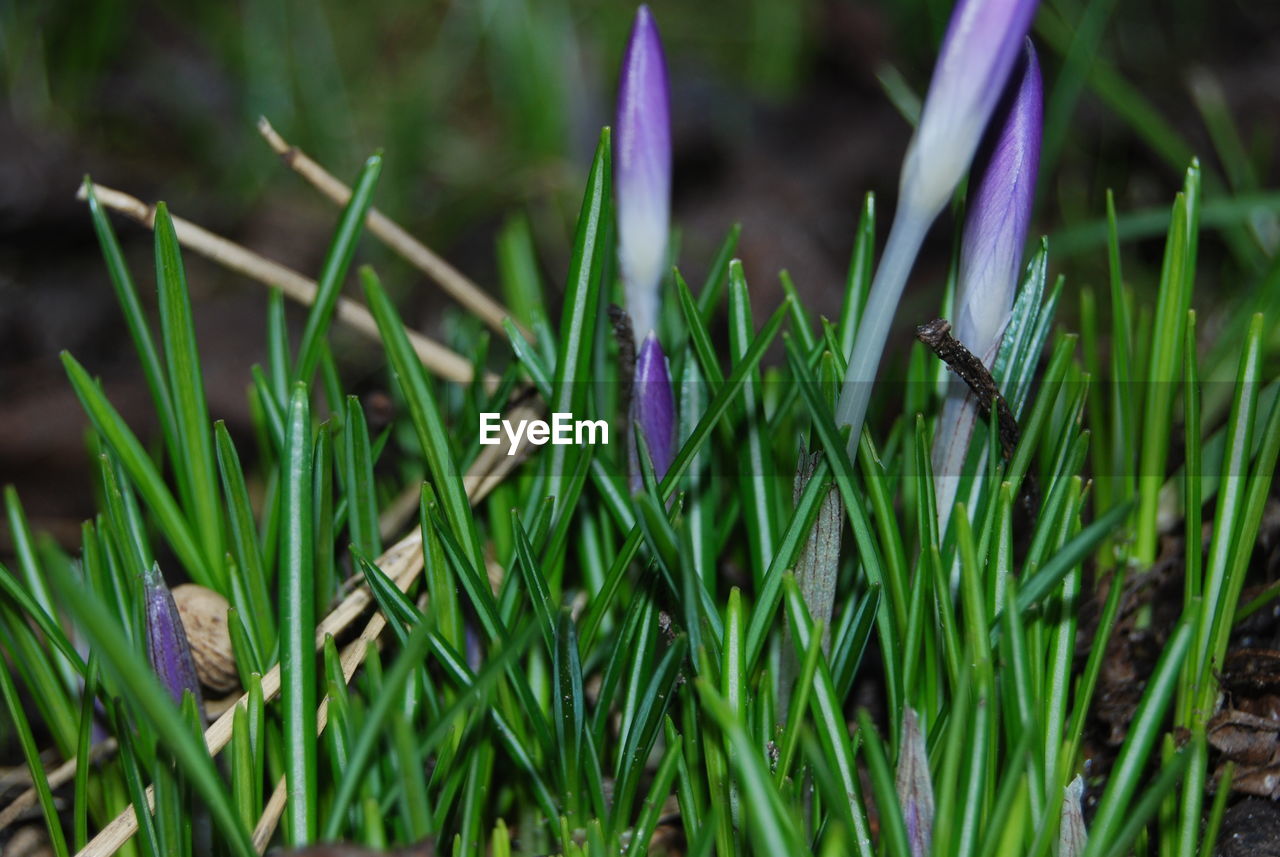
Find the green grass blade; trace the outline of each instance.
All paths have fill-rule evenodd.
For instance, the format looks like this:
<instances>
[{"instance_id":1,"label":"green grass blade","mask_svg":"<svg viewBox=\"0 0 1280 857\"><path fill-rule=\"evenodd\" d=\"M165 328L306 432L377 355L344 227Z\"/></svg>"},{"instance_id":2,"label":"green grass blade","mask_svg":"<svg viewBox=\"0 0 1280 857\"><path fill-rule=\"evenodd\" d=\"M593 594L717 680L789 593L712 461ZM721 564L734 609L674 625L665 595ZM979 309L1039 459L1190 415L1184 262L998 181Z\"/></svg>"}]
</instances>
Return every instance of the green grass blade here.
<instances>
[{"instance_id":1,"label":"green grass blade","mask_svg":"<svg viewBox=\"0 0 1280 857\"><path fill-rule=\"evenodd\" d=\"M460 471L453 459L443 415L423 367L412 347L403 324L372 270L364 267L361 272L369 305L378 327L392 369L406 398L413 426L427 461L428 468L445 517L456 536L468 560L477 568L483 567L483 556Z\"/></svg>"},{"instance_id":2,"label":"green grass blade","mask_svg":"<svg viewBox=\"0 0 1280 857\"><path fill-rule=\"evenodd\" d=\"M229 595L229 588L222 574L222 527L210 421L195 333L194 319L178 242L172 220L164 203L159 203L155 213L155 251L163 345L181 455L172 464L186 474L179 484L187 487L187 515L201 544L207 568L219 591Z\"/></svg>"},{"instance_id":3,"label":"green grass blade","mask_svg":"<svg viewBox=\"0 0 1280 857\"><path fill-rule=\"evenodd\" d=\"M68 857L68 850L58 810L54 803L53 797L35 738L7 665L0 663L0 691L10 715L10 722L15 731L28 767L55 854L59 857Z\"/></svg>"},{"instance_id":4,"label":"green grass blade","mask_svg":"<svg viewBox=\"0 0 1280 857\"><path fill-rule=\"evenodd\" d=\"M579 420L588 417L587 401L603 271L609 254L606 243L611 221L610 203L611 187L610 169L612 160L610 130L606 127L601 133L586 186L577 225L566 285L564 304L558 335L558 350L549 409L551 413L569 413ZM549 494L562 498L561 484L573 470L573 460L583 451L572 445L552 445L547 456L546 471L550 480ZM555 514L561 518L570 511L562 504Z\"/></svg>"},{"instance_id":5,"label":"green grass blade","mask_svg":"<svg viewBox=\"0 0 1280 857\"><path fill-rule=\"evenodd\" d=\"M76 394L94 426L106 440L155 516L159 525L177 556L195 581L207 587L216 588L219 578L211 569L201 547L153 461L87 371L68 352L62 352L62 361Z\"/></svg>"},{"instance_id":6,"label":"green grass blade","mask_svg":"<svg viewBox=\"0 0 1280 857\"><path fill-rule=\"evenodd\" d=\"M281 656L281 690L285 768L288 792L286 838L291 847L300 847L316 840L318 812L315 647L315 591L313 573L315 551L312 488L313 450L307 387L299 382L290 399L281 469L282 474L279 589Z\"/></svg>"},{"instance_id":7,"label":"green grass blade","mask_svg":"<svg viewBox=\"0 0 1280 857\"><path fill-rule=\"evenodd\" d=\"M224 423L220 420L214 426L215 442L227 511L228 528L237 572L244 584L245 603L234 602L253 633L252 638L260 653L265 655L274 649L276 641L276 623L273 608L268 591L267 573L261 551L245 478L238 453ZM233 593L239 589L233 586Z\"/></svg>"},{"instance_id":8,"label":"green grass blade","mask_svg":"<svg viewBox=\"0 0 1280 857\"><path fill-rule=\"evenodd\" d=\"M1142 412L1143 429L1139 460L1138 490L1140 501L1138 510L1135 555L1142 564L1148 565L1155 560L1158 536L1157 519L1160 489L1163 479L1170 435L1167 429L1171 417L1175 394L1182 376L1182 350L1187 316L1194 284L1200 172L1194 162L1187 172L1185 190L1176 197L1167 238L1151 347L1147 364L1145 399Z\"/></svg>"},{"instance_id":9,"label":"green grass blade","mask_svg":"<svg viewBox=\"0 0 1280 857\"><path fill-rule=\"evenodd\" d=\"M710 324L722 294L727 275L729 265L736 251L742 230L741 223L735 223L730 229L720 246L708 271L708 275L698 296L698 311L704 325Z\"/></svg>"},{"instance_id":10,"label":"green grass blade","mask_svg":"<svg viewBox=\"0 0 1280 857\"><path fill-rule=\"evenodd\" d=\"M742 494L753 576L758 586L762 582L768 566L775 554L775 528L774 520L776 481L765 443L759 372L754 370L745 376L738 416L743 430L738 460L740 470L738 482ZM730 357L737 362L744 356L754 335L747 285L741 263L736 260L729 267L729 325Z\"/></svg>"},{"instance_id":11,"label":"green grass blade","mask_svg":"<svg viewBox=\"0 0 1280 857\"><path fill-rule=\"evenodd\" d=\"M307 317L294 366L292 380L310 382L321 356L321 345L327 333L348 270L365 223L382 166L381 155L374 155L366 161L340 218L317 280L316 298Z\"/></svg>"},{"instance_id":12,"label":"green grass blade","mask_svg":"<svg viewBox=\"0 0 1280 857\"><path fill-rule=\"evenodd\" d=\"M582 762L585 725L585 708L582 667L579 657L575 623L568 607L561 611L555 630L553 677L553 718L555 725L564 798L571 811L580 811L585 804L579 789Z\"/></svg>"},{"instance_id":13,"label":"green grass blade","mask_svg":"<svg viewBox=\"0 0 1280 857\"><path fill-rule=\"evenodd\" d=\"M735 777L744 800L744 814L753 837L754 849L758 853L776 855L803 853L804 849L793 819L773 787L761 755L734 709L724 701L705 678L699 678L696 685L703 706L725 735L728 743L732 748Z\"/></svg>"},{"instance_id":14,"label":"green grass blade","mask_svg":"<svg viewBox=\"0 0 1280 857\"><path fill-rule=\"evenodd\" d=\"M1084 857L1099 857L1110 850L1131 811L1133 797L1141 782L1152 749L1157 741L1165 713L1173 697L1182 663L1190 648L1193 629L1191 614L1187 614L1172 633L1151 677L1129 727L1129 734L1118 756L1094 817Z\"/></svg>"},{"instance_id":15,"label":"green grass blade","mask_svg":"<svg viewBox=\"0 0 1280 857\"><path fill-rule=\"evenodd\" d=\"M874 192L866 192L856 231L846 283L845 293L838 325L840 354L848 354L852 352L854 338L860 323L874 268L876 216Z\"/></svg>"},{"instance_id":16,"label":"green grass blade","mask_svg":"<svg viewBox=\"0 0 1280 857\"><path fill-rule=\"evenodd\" d=\"M180 451L171 395L163 368L135 285L105 210L97 198L91 181L86 177L84 185L91 216L113 286L141 364L144 376L152 398L170 456L176 457Z\"/></svg>"}]
</instances>

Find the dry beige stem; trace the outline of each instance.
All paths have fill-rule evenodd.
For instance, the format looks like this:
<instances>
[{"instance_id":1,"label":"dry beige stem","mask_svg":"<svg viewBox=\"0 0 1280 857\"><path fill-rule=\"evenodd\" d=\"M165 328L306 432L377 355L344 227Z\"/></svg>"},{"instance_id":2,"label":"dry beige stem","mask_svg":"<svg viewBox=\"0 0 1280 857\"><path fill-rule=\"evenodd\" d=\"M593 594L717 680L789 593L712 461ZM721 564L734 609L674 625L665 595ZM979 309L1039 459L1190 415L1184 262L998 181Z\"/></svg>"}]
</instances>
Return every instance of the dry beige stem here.
<instances>
[{"instance_id":1,"label":"dry beige stem","mask_svg":"<svg viewBox=\"0 0 1280 857\"><path fill-rule=\"evenodd\" d=\"M375 208L370 208L366 220L367 229L392 249L437 283L453 297L505 338L503 320L511 316L509 310L491 297L468 278L397 224ZM263 116L258 123L258 130L274 151L281 156L285 163L325 196L339 205L346 205L351 196L352 190L298 148L287 143ZM525 337L532 339L530 332L515 322Z\"/></svg>"},{"instance_id":2,"label":"dry beige stem","mask_svg":"<svg viewBox=\"0 0 1280 857\"><path fill-rule=\"evenodd\" d=\"M267 285L277 287L290 299L305 305L313 304L318 288L314 281L291 269L175 215L172 220L180 244L228 268ZM471 362L451 349L412 329L406 329L410 341L421 362L440 378L461 383L469 383L474 375ZM102 205L124 214L150 228L154 228L155 207L121 191L95 184L94 193ZM336 308L336 319L376 341L381 341L375 320L364 306L348 298L339 296ZM498 383L497 377L489 373L485 383L493 389ZM77 195L79 199L87 199L87 187L82 185Z\"/></svg>"}]
</instances>

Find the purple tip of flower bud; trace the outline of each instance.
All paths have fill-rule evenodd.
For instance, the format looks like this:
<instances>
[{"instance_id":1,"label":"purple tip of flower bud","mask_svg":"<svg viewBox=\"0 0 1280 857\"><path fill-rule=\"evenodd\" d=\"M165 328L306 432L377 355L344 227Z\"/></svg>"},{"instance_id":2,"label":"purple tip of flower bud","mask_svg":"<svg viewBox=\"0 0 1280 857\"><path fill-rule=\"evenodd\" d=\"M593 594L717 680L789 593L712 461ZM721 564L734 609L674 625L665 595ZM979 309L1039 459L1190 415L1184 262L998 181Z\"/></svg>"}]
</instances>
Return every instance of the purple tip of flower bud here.
<instances>
[{"instance_id":1,"label":"purple tip of flower bud","mask_svg":"<svg viewBox=\"0 0 1280 857\"><path fill-rule=\"evenodd\" d=\"M639 6L622 65L614 137L614 178L620 266L626 289L627 310L631 315L637 341L656 327L658 291L665 265L670 212L671 178L671 141L667 71L658 28L647 6Z\"/></svg>"},{"instance_id":2,"label":"purple tip of flower bud","mask_svg":"<svg viewBox=\"0 0 1280 857\"><path fill-rule=\"evenodd\" d=\"M919 125L903 166L903 200L925 213L931 220L946 204L953 190L965 173L1017 59L1035 13L1038 0L959 0L953 11L923 107Z\"/></svg>"},{"instance_id":3,"label":"purple tip of flower bud","mask_svg":"<svg viewBox=\"0 0 1280 857\"><path fill-rule=\"evenodd\" d=\"M906 829L912 857L926 857L930 852L935 808L933 791L928 762L927 745L915 712L909 706L903 710L902 732L895 786Z\"/></svg>"},{"instance_id":4,"label":"purple tip of flower bud","mask_svg":"<svg viewBox=\"0 0 1280 857\"><path fill-rule=\"evenodd\" d=\"M962 242L956 317L956 337L988 364L992 359L1014 299L1033 208L1043 130L1043 86L1036 54L1028 38L1024 52L1012 74L975 161Z\"/></svg>"},{"instance_id":5,"label":"purple tip of flower bud","mask_svg":"<svg viewBox=\"0 0 1280 857\"><path fill-rule=\"evenodd\" d=\"M188 639L173 597L157 565L143 574L146 642L148 658L153 670L176 704L180 706L185 691L191 691L198 708L203 714L203 700Z\"/></svg>"},{"instance_id":6,"label":"purple tip of flower bud","mask_svg":"<svg viewBox=\"0 0 1280 857\"><path fill-rule=\"evenodd\" d=\"M676 451L676 425L674 400L665 355L655 335L650 333L641 344L636 362L631 405L631 418L633 425L638 425L644 439L657 479L663 479L672 462ZM631 489L636 492L643 486L636 445L633 441L631 459Z\"/></svg>"}]
</instances>

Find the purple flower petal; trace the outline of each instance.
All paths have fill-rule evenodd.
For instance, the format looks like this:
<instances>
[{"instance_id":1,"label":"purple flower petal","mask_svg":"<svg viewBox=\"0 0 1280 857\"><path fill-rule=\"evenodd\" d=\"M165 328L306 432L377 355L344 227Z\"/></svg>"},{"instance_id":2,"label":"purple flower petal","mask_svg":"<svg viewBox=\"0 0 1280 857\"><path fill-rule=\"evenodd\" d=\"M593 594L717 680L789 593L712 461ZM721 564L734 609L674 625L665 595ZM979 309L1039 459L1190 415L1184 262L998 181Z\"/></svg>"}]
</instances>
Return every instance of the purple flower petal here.
<instances>
[{"instance_id":1,"label":"purple flower petal","mask_svg":"<svg viewBox=\"0 0 1280 857\"><path fill-rule=\"evenodd\" d=\"M187 636L174 600L157 565L143 574L144 603L147 655L153 670L176 704L181 706L184 691L191 691L199 710L203 713L203 703L199 684Z\"/></svg>"},{"instance_id":2,"label":"purple flower petal","mask_svg":"<svg viewBox=\"0 0 1280 857\"><path fill-rule=\"evenodd\" d=\"M642 432L657 479L663 479L673 460L676 450L676 425L674 400L665 355L655 335L650 333L641 344L636 362L631 405L631 421ZM639 491L643 485L635 441L631 445L631 490Z\"/></svg>"},{"instance_id":3,"label":"purple flower petal","mask_svg":"<svg viewBox=\"0 0 1280 857\"><path fill-rule=\"evenodd\" d=\"M670 211L671 179L671 142L667 72L659 32L647 6L641 5L637 12L623 61L619 87L614 144L614 179L620 267L626 290L626 303L638 342L657 326L658 289L665 268Z\"/></svg>"},{"instance_id":4,"label":"purple flower petal","mask_svg":"<svg viewBox=\"0 0 1280 857\"><path fill-rule=\"evenodd\" d=\"M953 11L923 107L919 125L905 159L902 180L903 201L918 208L932 219L942 208L965 173L1019 55L1034 16L1038 0L959 0Z\"/></svg>"},{"instance_id":5,"label":"purple flower petal","mask_svg":"<svg viewBox=\"0 0 1280 857\"><path fill-rule=\"evenodd\" d=\"M961 250L955 329L956 338L989 364L1010 313L1021 270L1022 256L1030 224L1042 140L1043 90L1039 64L1029 39L975 160Z\"/></svg>"},{"instance_id":6,"label":"purple flower petal","mask_svg":"<svg viewBox=\"0 0 1280 857\"><path fill-rule=\"evenodd\" d=\"M955 313L955 337L990 366L1010 316L1022 266L1022 254L1030 224L1042 137L1043 89L1036 54L1028 38L1024 54L1008 84L974 163L961 248ZM933 464L940 531L946 532L977 418L977 406L964 382L952 377L935 439Z\"/></svg>"}]
</instances>

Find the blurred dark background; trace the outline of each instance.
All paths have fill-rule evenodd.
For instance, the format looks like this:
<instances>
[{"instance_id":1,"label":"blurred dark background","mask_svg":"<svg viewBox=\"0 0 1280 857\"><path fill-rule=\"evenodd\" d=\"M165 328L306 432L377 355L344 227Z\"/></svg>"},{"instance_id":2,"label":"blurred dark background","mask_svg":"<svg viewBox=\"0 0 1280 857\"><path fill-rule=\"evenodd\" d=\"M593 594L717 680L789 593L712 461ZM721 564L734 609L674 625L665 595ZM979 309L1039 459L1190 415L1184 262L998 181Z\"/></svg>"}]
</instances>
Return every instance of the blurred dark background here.
<instances>
[{"instance_id":1,"label":"blurred dark background","mask_svg":"<svg viewBox=\"0 0 1280 857\"><path fill-rule=\"evenodd\" d=\"M100 376L125 417L145 433L148 397L84 207L74 196L83 174L150 202L165 199L175 212L314 277L338 211L280 163L254 131L258 115L346 181L379 148L387 158L375 204L485 287L495 284L494 239L507 217L528 217L549 285L558 290L588 160L600 126L610 121L617 69L635 6L598 0L393 0L361 4L322 0L11 2L0 2L0 480L17 485L35 527L73 544L80 520L92 511L83 418L56 356L65 347ZM744 228L740 252L762 314L778 300L778 270L787 268L816 312L836 313L862 195L877 192L882 241L893 207L899 164L951 5L950 0L745 0L692 3L660 0L651 4L665 39L671 73L676 160L675 221L681 231L681 267L698 283L725 231L737 220ZM1047 84L1047 138L1036 230L1051 235L1054 270L1069 277L1062 314L1074 314L1080 284L1106 285L1101 229L1106 189L1113 188L1126 233L1125 274L1137 290L1154 287L1167 210L1192 154L1205 169L1204 234L1196 299L1207 340L1246 304L1276 290L1276 152L1280 137L1280 3L1239 0L1045 0L1034 29ZM266 300L263 288L189 253L186 258L213 416L244 430L249 366L263 360ZM366 237L360 251L397 290L412 324L438 332L447 303L437 288ZM934 230L899 319L904 324L934 315L954 229L945 216ZM151 233L134 223L116 218L117 230L143 294L153 293ZM361 339L337 337L343 372L376 375L381 355Z\"/></svg>"}]
</instances>

